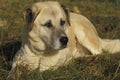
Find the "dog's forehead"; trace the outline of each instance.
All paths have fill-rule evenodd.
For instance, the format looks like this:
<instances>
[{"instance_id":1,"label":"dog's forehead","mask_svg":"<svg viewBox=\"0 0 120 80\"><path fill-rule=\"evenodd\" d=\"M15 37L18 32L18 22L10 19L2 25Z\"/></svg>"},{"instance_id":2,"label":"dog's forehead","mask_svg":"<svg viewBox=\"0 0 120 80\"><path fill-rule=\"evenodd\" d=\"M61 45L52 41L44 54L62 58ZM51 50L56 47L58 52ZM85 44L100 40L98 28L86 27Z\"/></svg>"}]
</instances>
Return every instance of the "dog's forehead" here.
<instances>
[{"instance_id":1,"label":"dog's forehead","mask_svg":"<svg viewBox=\"0 0 120 80\"><path fill-rule=\"evenodd\" d=\"M37 11L45 8L53 8L57 9L61 7L59 3L54 1L46 1L42 2L38 2L33 4L32 7L33 11Z\"/></svg>"},{"instance_id":2,"label":"dog's forehead","mask_svg":"<svg viewBox=\"0 0 120 80\"><path fill-rule=\"evenodd\" d=\"M53 7L55 6L51 6L51 7L44 8L43 10L43 14L48 15L52 17L58 17L56 18L60 17L63 17L64 16L63 12L61 8L57 6Z\"/></svg>"},{"instance_id":3,"label":"dog's forehead","mask_svg":"<svg viewBox=\"0 0 120 80\"><path fill-rule=\"evenodd\" d=\"M37 8L35 8L41 12L37 15L39 16L36 18L40 20L40 18L42 22L46 21L50 19L56 20L54 19L59 20L61 19L59 18L65 18L66 17L64 13L62 8L59 3L55 2L45 2L41 3L37 3L36 5L33 6L36 7L37 5ZM39 20L37 20L37 21L38 21Z\"/></svg>"}]
</instances>

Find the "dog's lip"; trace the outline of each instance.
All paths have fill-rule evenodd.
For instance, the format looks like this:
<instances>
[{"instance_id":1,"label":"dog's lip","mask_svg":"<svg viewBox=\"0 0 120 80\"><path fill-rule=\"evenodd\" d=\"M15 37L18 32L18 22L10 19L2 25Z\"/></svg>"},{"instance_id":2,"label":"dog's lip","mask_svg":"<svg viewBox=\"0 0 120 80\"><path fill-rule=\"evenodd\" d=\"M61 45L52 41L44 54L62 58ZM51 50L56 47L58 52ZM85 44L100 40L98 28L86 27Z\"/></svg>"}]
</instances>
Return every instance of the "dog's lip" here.
<instances>
[{"instance_id":1,"label":"dog's lip","mask_svg":"<svg viewBox=\"0 0 120 80\"><path fill-rule=\"evenodd\" d=\"M56 51L61 50L68 47L67 45L61 45L60 48L54 48L54 46L52 45L48 47L47 47L49 51Z\"/></svg>"},{"instance_id":2,"label":"dog's lip","mask_svg":"<svg viewBox=\"0 0 120 80\"><path fill-rule=\"evenodd\" d=\"M67 45L65 45L61 46L62 47L58 50L61 50L67 48Z\"/></svg>"},{"instance_id":3,"label":"dog's lip","mask_svg":"<svg viewBox=\"0 0 120 80\"><path fill-rule=\"evenodd\" d=\"M67 48L67 46L63 46L58 49L55 49L53 48L51 49L57 51L60 50Z\"/></svg>"},{"instance_id":4,"label":"dog's lip","mask_svg":"<svg viewBox=\"0 0 120 80\"><path fill-rule=\"evenodd\" d=\"M66 45L61 46L64 48L65 48L68 46Z\"/></svg>"}]
</instances>

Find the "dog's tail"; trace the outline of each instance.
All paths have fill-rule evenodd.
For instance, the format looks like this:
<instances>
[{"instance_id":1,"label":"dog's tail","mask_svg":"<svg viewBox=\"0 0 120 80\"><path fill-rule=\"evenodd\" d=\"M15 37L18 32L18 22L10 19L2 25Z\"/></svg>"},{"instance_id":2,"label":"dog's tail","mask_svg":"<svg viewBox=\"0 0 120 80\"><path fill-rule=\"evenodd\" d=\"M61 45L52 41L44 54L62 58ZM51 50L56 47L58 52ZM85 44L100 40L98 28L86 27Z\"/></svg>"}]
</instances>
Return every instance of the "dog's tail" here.
<instances>
[{"instance_id":1,"label":"dog's tail","mask_svg":"<svg viewBox=\"0 0 120 80\"><path fill-rule=\"evenodd\" d=\"M118 39L113 40L105 39L101 39L102 48L103 50L108 52L111 53L116 53L120 52L120 40Z\"/></svg>"}]
</instances>

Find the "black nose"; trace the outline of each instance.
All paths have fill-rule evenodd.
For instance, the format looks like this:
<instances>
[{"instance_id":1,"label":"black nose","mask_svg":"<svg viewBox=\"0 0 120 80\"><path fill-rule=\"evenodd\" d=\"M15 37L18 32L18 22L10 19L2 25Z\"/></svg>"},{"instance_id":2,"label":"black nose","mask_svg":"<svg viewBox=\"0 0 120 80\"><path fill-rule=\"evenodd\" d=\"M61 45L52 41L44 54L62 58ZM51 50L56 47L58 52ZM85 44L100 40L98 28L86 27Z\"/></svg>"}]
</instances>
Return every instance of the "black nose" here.
<instances>
[{"instance_id":1,"label":"black nose","mask_svg":"<svg viewBox=\"0 0 120 80\"><path fill-rule=\"evenodd\" d=\"M63 36L62 36L60 40L61 44L65 46L67 45L68 39L67 37Z\"/></svg>"}]
</instances>

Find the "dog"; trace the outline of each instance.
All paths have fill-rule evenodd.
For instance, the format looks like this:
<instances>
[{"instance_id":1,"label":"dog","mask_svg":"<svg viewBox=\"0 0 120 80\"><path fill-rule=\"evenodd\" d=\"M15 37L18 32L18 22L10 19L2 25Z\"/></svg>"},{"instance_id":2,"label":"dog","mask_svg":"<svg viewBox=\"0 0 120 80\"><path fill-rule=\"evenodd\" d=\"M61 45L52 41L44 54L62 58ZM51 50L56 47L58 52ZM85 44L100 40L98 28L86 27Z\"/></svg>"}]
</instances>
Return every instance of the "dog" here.
<instances>
[{"instance_id":1,"label":"dog","mask_svg":"<svg viewBox=\"0 0 120 80\"><path fill-rule=\"evenodd\" d=\"M28 65L31 71L32 70L39 69L40 71L44 71L50 69L54 70L63 65L64 65L68 64L70 60L75 58L87 56L94 55L102 54L103 51L107 51L114 54L115 53L120 52L120 40L118 39L112 40L106 39L102 39L99 37L97 32L93 24L85 17L83 15L70 12L69 13L69 9L57 2L53 1L46 1L44 2L39 2L35 3L24 12L25 29L24 32L23 38L22 45L20 49L16 54L13 60L12 70L11 69L10 75L12 71L13 72L14 72L15 68L20 65Z\"/></svg>"}]
</instances>

